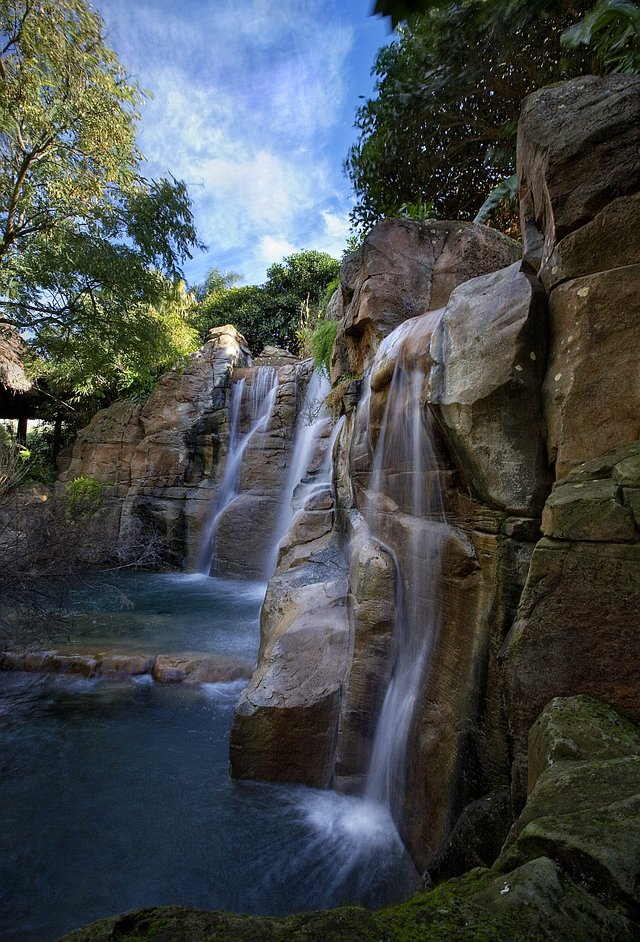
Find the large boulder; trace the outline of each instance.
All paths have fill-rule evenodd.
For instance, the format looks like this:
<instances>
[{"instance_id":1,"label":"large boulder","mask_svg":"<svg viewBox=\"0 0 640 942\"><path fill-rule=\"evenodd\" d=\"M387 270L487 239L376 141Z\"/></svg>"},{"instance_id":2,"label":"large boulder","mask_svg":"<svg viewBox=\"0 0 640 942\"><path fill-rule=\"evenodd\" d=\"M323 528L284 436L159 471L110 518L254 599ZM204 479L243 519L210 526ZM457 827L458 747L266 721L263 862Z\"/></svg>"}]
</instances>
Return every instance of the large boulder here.
<instances>
[{"instance_id":1,"label":"large boulder","mask_svg":"<svg viewBox=\"0 0 640 942\"><path fill-rule=\"evenodd\" d=\"M331 782L340 708L341 690L347 663L349 636L347 612L347 584L336 547L331 546L305 566L296 567L271 579L261 616L261 646L258 666L247 688L243 691L235 713L230 745L231 774L235 777L301 783L326 789Z\"/></svg>"},{"instance_id":2,"label":"large boulder","mask_svg":"<svg viewBox=\"0 0 640 942\"><path fill-rule=\"evenodd\" d=\"M495 868L506 872L542 856L556 860L576 883L591 888L631 912L638 912L640 896L640 740L637 727L626 722L608 707L588 697L557 698L547 705L530 734L530 756L537 769L527 803L511 831ZM541 752L546 758L546 766L541 763Z\"/></svg>"},{"instance_id":3,"label":"large boulder","mask_svg":"<svg viewBox=\"0 0 640 942\"><path fill-rule=\"evenodd\" d=\"M640 341L640 248L638 218L640 203L640 77L636 75L613 75L605 77L586 76L543 89L530 96L524 104L518 131L518 163L521 215L526 264L539 274L550 295L549 356L543 391L544 416L548 430L548 452L558 479L578 465L640 436L640 379L635 352Z\"/></svg>"},{"instance_id":4,"label":"large boulder","mask_svg":"<svg viewBox=\"0 0 640 942\"><path fill-rule=\"evenodd\" d=\"M608 204L623 195L636 193L640 188L640 165L637 156L640 145L640 75L611 75L603 77L584 76L538 90L525 100L518 127L517 156L521 220L525 244L525 258L536 270L547 262L557 245L567 236L590 222Z\"/></svg>"},{"instance_id":5,"label":"large boulder","mask_svg":"<svg viewBox=\"0 0 640 942\"><path fill-rule=\"evenodd\" d=\"M546 299L540 286L520 270L517 263L501 271L470 280L453 292L431 342L430 402L463 476L464 485L478 499L489 506L513 513L532 516L539 513L550 486L540 392L546 361Z\"/></svg>"},{"instance_id":6,"label":"large boulder","mask_svg":"<svg viewBox=\"0 0 640 942\"><path fill-rule=\"evenodd\" d=\"M502 234L485 226L462 222L429 221L423 222L400 219L387 219L377 225L365 239L361 247L342 264L341 277L344 310L332 356L331 374L334 381L344 374L362 375L371 363L379 342L405 320L444 306L455 287L470 278L506 267L520 256L519 246Z\"/></svg>"},{"instance_id":7,"label":"large boulder","mask_svg":"<svg viewBox=\"0 0 640 942\"><path fill-rule=\"evenodd\" d=\"M578 278L564 283L553 290L550 301L550 350L543 395L550 459L555 462L557 478L561 478L572 468L640 436L640 373L637 362L637 350L640 343L640 263Z\"/></svg>"}]
</instances>

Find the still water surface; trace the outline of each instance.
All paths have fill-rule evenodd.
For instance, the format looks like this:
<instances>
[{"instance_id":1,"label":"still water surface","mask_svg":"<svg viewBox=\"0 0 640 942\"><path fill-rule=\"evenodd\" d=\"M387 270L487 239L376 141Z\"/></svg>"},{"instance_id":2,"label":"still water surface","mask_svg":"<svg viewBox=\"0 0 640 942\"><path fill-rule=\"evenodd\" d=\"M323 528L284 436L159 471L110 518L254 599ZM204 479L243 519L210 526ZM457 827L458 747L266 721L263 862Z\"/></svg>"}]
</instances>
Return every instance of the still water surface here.
<instances>
[{"instance_id":1,"label":"still water surface","mask_svg":"<svg viewBox=\"0 0 640 942\"><path fill-rule=\"evenodd\" d=\"M139 907L172 904L274 915L357 902L376 907L403 897L416 887L416 874L384 809L375 803L305 788L230 781L227 770L228 740L234 706L244 682L187 687L158 686L145 677L116 683L47 676L0 673L0 941L51 942L67 931L112 913ZM264 586L195 577L138 574L80 592L78 630L85 643L117 638L117 647L153 651L204 650L255 656L258 644L258 617Z\"/></svg>"}]
</instances>

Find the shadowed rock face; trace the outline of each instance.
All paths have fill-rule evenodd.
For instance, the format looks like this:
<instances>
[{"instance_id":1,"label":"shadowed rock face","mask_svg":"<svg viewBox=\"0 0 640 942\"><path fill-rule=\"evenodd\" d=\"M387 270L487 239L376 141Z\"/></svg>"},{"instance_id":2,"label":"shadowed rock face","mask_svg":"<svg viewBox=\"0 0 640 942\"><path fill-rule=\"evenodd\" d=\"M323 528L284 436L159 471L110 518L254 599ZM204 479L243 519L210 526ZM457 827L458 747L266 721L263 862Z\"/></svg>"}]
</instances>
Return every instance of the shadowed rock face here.
<instances>
[{"instance_id":1,"label":"shadowed rock face","mask_svg":"<svg viewBox=\"0 0 640 942\"><path fill-rule=\"evenodd\" d=\"M230 376L236 366L250 364L251 357L242 337L232 326L213 329L205 345L191 357L182 373L171 372L163 376L145 404L119 402L97 414L87 428L78 433L69 465L59 479L62 483L81 475L91 476L105 484L104 494L112 516L115 531L123 548L154 536L159 539L161 552L170 561L180 565L197 535L199 518L203 507L210 503L215 470L225 453L228 418L226 399Z\"/></svg>"},{"instance_id":2,"label":"shadowed rock face","mask_svg":"<svg viewBox=\"0 0 640 942\"><path fill-rule=\"evenodd\" d=\"M640 652L637 617L640 606L640 519L637 497L640 492L640 442L636 442L579 467L556 485L542 513L544 537L536 546L516 619L505 646L504 658L508 715L514 741L513 791L516 801L521 803L526 793L526 743L529 729L538 711L550 696L586 693L612 704L624 714L636 720L640 719L640 692L637 675Z\"/></svg>"},{"instance_id":3,"label":"shadowed rock face","mask_svg":"<svg viewBox=\"0 0 640 942\"><path fill-rule=\"evenodd\" d=\"M514 755L512 791L518 807L526 795L526 743L528 730L543 704L552 696L588 693L612 704L629 718L640 718L640 696L637 673L640 651L637 623L640 550L638 522L640 407L640 375L636 358L640 339L640 254L637 219L640 170L637 157L640 128L640 77L612 76L602 78L588 77L542 90L526 100L519 128L518 155L526 257L549 291L549 354L542 391L550 460L555 466L556 483L541 515L544 538L536 547L517 616L503 652L505 691ZM544 126L559 132L539 134Z\"/></svg>"},{"instance_id":4,"label":"shadowed rock face","mask_svg":"<svg viewBox=\"0 0 640 942\"><path fill-rule=\"evenodd\" d=\"M550 334L548 367L543 389L544 411L549 433L548 448L559 479L570 469L640 436L640 379L635 352L640 338L640 251L638 217L640 182L640 76L615 75L606 77L587 76L541 90L526 99L519 124L518 143L521 218L525 244L525 261L537 272L550 293Z\"/></svg>"}]
</instances>

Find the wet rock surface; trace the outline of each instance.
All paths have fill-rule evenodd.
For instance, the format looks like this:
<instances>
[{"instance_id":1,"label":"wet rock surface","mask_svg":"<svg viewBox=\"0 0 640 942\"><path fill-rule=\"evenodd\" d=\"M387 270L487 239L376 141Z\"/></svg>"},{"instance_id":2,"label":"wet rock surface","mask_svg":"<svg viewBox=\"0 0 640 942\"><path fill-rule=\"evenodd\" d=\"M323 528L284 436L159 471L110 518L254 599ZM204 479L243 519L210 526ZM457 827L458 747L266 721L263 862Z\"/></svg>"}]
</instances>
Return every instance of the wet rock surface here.
<instances>
[{"instance_id":1,"label":"wet rock surface","mask_svg":"<svg viewBox=\"0 0 640 942\"><path fill-rule=\"evenodd\" d=\"M250 678L254 665L245 659L195 652L166 655L151 655L139 653L103 652L92 654L55 651L25 652L3 651L0 655L0 670L70 674L95 679L120 680L149 674L156 682L166 684L194 684L223 682Z\"/></svg>"}]
</instances>

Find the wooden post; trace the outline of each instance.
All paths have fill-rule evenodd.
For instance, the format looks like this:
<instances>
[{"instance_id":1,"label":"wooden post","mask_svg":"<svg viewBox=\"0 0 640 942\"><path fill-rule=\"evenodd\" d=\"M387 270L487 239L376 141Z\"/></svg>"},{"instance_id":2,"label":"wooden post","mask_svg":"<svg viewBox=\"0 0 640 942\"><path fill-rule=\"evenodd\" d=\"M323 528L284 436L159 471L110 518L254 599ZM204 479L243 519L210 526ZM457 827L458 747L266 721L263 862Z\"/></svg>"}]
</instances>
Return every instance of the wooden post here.
<instances>
[{"instance_id":1,"label":"wooden post","mask_svg":"<svg viewBox=\"0 0 640 942\"><path fill-rule=\"evenodd\" d=\"M27 435L28 420L26 416L23 416L18 419L17 438L17 443L20 445L26 445Z\"/></svg>"}]
</instances>

